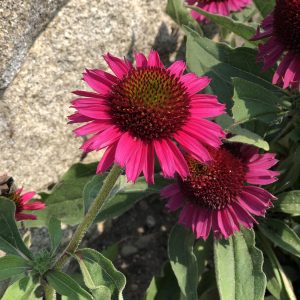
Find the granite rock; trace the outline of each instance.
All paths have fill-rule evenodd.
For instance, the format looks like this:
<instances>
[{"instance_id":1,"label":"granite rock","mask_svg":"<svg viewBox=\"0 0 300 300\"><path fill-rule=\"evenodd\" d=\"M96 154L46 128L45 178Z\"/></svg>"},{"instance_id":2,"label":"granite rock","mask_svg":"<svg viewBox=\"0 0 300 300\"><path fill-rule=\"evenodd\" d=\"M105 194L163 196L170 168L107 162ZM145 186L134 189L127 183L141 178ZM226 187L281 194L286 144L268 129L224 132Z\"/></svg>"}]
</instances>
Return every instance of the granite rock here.
<instances>
[{"instance_id":1,"label":"granite rock","mask_svg":"<svg viewBox=\"0 0 300 300\"><path fill-rule=\"evenodd\" d=\"M11 81L21 66L24 59L30 47L40 32L41 32L56 13L68 0L4 0L0 2L0 51L1 55L0 64L0 90L5 88Z\"/></svg>"},{"instance_id":2,"label":"granite rock","mask_svg":"<svg viewBox=\"0 0 300 300\"><path fill-rule=\"evenodd\" d=\"M87 88L81 80L81 74L85 68L106 68L101 55L109 51L114 55L132 57L134 50L148 53L151 47L156 47L161 52L166 63L174 54L182 37L178 35L177 27L164 12L167 0L126 0L70 0L58 13L36 40L27 55L25 62L14 80L6 90L0 103L0 160L1 171L13 176L18 185L22 185L26 190L31 189L39 190L56 181L59 176L73 163L79 160L81 155L79 148L82 140L73 136L71 126L67 124L67 116L72 112L69 108L69 102L73 97L70 91L77 89ZM167 45L165 51L161 45ZM93 159L100 157L98 153Z\"/></svg>"}]
</instances>

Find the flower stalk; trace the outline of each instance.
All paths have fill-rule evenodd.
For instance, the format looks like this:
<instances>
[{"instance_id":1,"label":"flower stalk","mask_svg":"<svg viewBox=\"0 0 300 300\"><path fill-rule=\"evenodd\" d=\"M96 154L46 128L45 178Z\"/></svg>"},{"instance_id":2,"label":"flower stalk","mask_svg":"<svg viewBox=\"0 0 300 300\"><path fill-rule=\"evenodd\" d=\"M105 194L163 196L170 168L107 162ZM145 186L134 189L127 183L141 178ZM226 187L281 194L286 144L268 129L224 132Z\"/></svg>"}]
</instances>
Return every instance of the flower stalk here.
<instances>
[{"instance_id":1,"label":"flower stalk","mask_svg":"<svg viewBox=\"0 0 300 300\"><path fill-rule=\"evenodd\" d=\"M61 269L64 265L70 255L74 254L81 242L88 229L93 223L96 217L117 180L122 171L121 167L115 164L110 171L104 182L102 187L95 199L84 218L77 228L69 244L60 258L56 263L54 267L57 269Z\"/></svg>"}]
</instances>

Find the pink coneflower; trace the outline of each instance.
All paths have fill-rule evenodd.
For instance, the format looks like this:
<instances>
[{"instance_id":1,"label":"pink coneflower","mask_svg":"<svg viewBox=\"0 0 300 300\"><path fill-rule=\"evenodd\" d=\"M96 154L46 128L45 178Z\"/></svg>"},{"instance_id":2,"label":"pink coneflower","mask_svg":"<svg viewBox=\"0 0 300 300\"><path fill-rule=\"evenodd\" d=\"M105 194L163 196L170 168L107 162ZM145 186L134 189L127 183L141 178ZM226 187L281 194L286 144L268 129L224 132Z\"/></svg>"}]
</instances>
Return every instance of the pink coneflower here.
<instances>
[{"instance_id":1,"label":"pink coneflower","mask_svg":"<svg viewBox=\"0 0 300 300\"><path fill-rule=\"evenodd\" d=\"M249 5L252 1L253 0L186 0L186 1L189 5L193 5L195 4L200 8L210 13L215 14L224 15L222 16L227 16L232 12L239 11ZM207 19L202 15L196 12L197 11L192 11L191 14L193 18L199 22L200 22Z\"/></svg>"},{"instance_id":2,"label":"pink coneflower","mask_svg":"<svg viewBox=\"0 0 300 300\"><path fill-rule=\"evenodd\" d=\"M272 205L272 201L276 198L263 188L252 185L264 185L272 183L277 179L278 172L269 170L277 161L274 154L258 154L258 150L254 147L235 143L233 144L224 144L220 149L212 151L213 160L207 165L202 164L198 161L192 158L187 159L190 171L190 176L186 179L178 179L178 183L167 186L161 192L162 197L167 198L168 202L166 206L170 211L174 211L181 207L182 208L179 218L179 223L191 228L197 238L207 239L212 228L216 238L223 236L227 238L235 232L239 230L241 225L247 228L251 228L256 221L251 215L261 216L264 215L267 209Z\"/></svg>"},{"instance_id":3,"label":"pink coneflower","mask_svg":"<svg viewBox=\"0 0 300 300\"><path fill-rule=\"evenodd\" d=\"M16 207L16 211L15 216L17 221L30 219L33 220L37 219L36 215L31 214L23 213L23 211L30 210L40 210L45 208L45 204L44 203L39 201L35 201L30 203L27 203L37 194L34 192L28 192L24 194L21 195L22 191L22 189L17 189L16 191L6 196L10 199L15 203Z\"/></svg>"},{"instance_id":4,"label":"pink coneflower","mask_svg":"<svg viewBox=\"0 0 300 300\"><path fill-rule=\"evenodd\" d=\"M191 73L183 75L185 68L185 63L181 61L174 62L168 69L164 67L156 51L151 51L147 60L143 54L139 53L135 54L136 62L136 68L126 59L122 60L109 54L105 55L104 58L115 75L110 74L100 70L86 70L83 79L96 92L77 91L73 92L81 97L72 101L73 107L78 111L69 117L72 123L88 123L73 131L79 136L94 134L80 147L87 152L107 148L97 168L97 172L103 172L115 162L126 169L127 180L135 182L142 170L148 183L154 183L154 151L158 157L164 176L172 178L177 171L184 179L188 174L188 166L179 148L174 141L178 142L184 150L203 162L212 159L206 148L207 145L217 148L221 145L220 139L224 134L219 125L204 119L222 114L224 110L224 105L218 102L216 96L196 93L206 87L210 82L209 77L200 77Z\"/></svg>"},{"instance_id":5,"label":"pink coneflower","mask_svg":"<svg viewBox=\"0 0 300 300\"><path fill-rule=\"evenodd\" d=\"M263 70L267 70L272 66L280 59L282 59L273 77L273 84L280 83L285 88L291 86L291 88L300 88L300 0L277 0L274 11L270 15L266 17L262 23L263 32L259 27L256 34L252 40L258 40L267 38L265 44L259 46L259 54L258 59L264 62L264 66Z\"/></svg>"}]
</instances>

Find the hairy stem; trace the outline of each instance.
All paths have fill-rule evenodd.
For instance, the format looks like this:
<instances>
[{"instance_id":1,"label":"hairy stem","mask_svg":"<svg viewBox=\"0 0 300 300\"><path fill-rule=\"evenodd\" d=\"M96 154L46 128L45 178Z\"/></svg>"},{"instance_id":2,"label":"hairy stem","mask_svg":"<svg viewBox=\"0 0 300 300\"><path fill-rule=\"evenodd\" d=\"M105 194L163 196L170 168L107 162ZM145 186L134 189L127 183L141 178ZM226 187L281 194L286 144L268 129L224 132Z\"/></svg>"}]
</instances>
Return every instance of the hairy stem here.
<instances>
[{"instance_id":1,"label":"hairy stem","mask_svg":"<svg viewBox=\"0 0 300 300\"><path fill-rule=\"evenodd\" d=\"M71 240L69 244L60 258L56 263L54 267L57 269L61 269L68 259L68 256L74 254L81 242L88 229L93 223L95 218L99 212L105 201L110 192L115 184L118 178L122 171L121 167L114 165L105 180L101 189L95 199L84 218L75 231Z\"/></svg>"}]
</instances>

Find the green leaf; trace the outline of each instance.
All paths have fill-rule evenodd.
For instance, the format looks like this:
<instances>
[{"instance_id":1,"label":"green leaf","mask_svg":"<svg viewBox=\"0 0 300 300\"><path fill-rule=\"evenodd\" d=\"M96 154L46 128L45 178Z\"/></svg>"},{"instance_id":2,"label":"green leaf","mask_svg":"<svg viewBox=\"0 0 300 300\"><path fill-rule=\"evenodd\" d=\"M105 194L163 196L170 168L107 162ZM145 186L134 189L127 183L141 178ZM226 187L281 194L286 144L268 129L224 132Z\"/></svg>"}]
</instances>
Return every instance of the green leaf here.
<instances>
[{"instance_id":1,"label":"green leaf","mask_svg":"<svg viewBox=\"0 0 300 300\"><path fill-rule=\"evenodd\" d=\"M279 211L286 213L291 214L295 216L299 216L300 214L300 190L293 190L295 191L291 191L284 193L280 193L282 194L278 195L278 200L274 201L274 206L275 204L274 210Z\"/></svg>"},{"instance_id":2,"label":"green leaf","mask_svg":"<svg viewBox=\"0 0 300 300\"><path fill-rule=\"evenodd\" d=\"M282 268L271 246L267 240L260 234L258 234L259 240L264 251L265 256L264 265L264 270L266 274L268 282L267 283L267 287L269 291L276 299L285 300L296 300L296 297L294 293L292 285Z\"/></svg>"},{"instance_id":3,"label":"green leaf","mask_svg":"<svg viewBox=\"0 0 300 300\"><path fill-rule=\"evenodd\" d=\"M288 252L300 258L300 239L294 231L287 225L283 222L279 220L271 219L266 220L261 220L259 227L260 231L270 240L276 245Z\"/></svg>"},{"instance_id":4,"label":"green leaf","mask_svg":"<svg viewBox=\"0 0 300 300\"><path fill-rule=\"evenodd\" d=\"M283 91L278 87L270 83L273 75L273 69L266 72L261 72L261 67L256 62L257 51L246 47L240 47L236 49L233 49L226 45L221 43L217 43L207 38L202 37L190 28L186 28L187 32L186 59L189 70L200 76L206 75L213 79L207 92L217 95L220 101L227 104L228 108L232 107L233 85L232 78L239 77L258 84L269 90L280 93Z\"/></svg>"},{"instance_id":5,"label":"green leaf","mask_svg":"<svg viewBox=\"0 0 300 300\"><path fill-rule=\"evenodd\" d=\"M96 170L96 163L86 164L77 163L73 165L63 176L53 189L50 195L46 198L45 202L47 207L42 215L38 217L46 222L48 222L52 216L56 217L58 219L62 222L66 224L73 225L78 224L81 220L84 214L82 192L84 187L88 181L92 179L95 174Z\"/></svg>"},{"instance_id":6,"label":"green leaf","mask_svg":"<svg viewBox=\"0 0 300 300\"><path fill-rule=\"evenodd\" d=\"M202 239L200 239L195 242L194 249L194 253L196 257L198 270L198 275L200 278L202 274L205 270L206 265L209 259L211 258L213 250L212 247L212 241L209 237L209 239L205 241Z\"/></svg>"},{"instance_id":7,"label":"green leaf","mask_svg":"<svg viewBox=\"0 0 300 300\"><path fill-rule=\"evenodd\" d=\"M67 296L67 299L72 300L93 300L94 298L86 291L75 281L68 275L59 271L55 270L50 271L46 273L46 278L50 286L54 288L59 294Z\"/></svg>"},{"instance_id":8,"label":"green leaf","mask_svg":"<svg viewBox=\"0 0 300 300\"><path fill-rule=\"evenodd\" d=\"M128 183L126 177L127 176L120 176L116 184L113 189L110 193L95 221L100 222L110 218L118 217L128 210L137 202L143 198L158 192L162 186L166 185L169 181L162 178L157 175L155 178L155 185L148 186L147 182L146 182L144 177L139 177L135 183ZM104 178L105 177L101 175L97 175L88 183L84 189L83 194L85 206L86 211L97 195L103 183Z\"/></svg>"},{"instance_id":9,"label":"green leaf","mask_svg":"<svg viewBox=\"0 0 300 300\"><path fill-rule=\"evenodd\" d=\"M94 294L100 288L105 287L109 288L111 295L112 300L123 300L122 292L125 286L126 280L125 276L115 268L111 261L104 256L100 253L92 249L84 248L86 249L81 249L76 252L76 258L80 266L84 279L86 286L92 290Z\"/></svg>"},{"instance_id":10,"label":"green leaf","mask_svg":"<svg viewBox=\"0 0 300 300\"><path fill-rule=\"evenodd\" d=\"M196 257L193 251L193 247L195 240L194 234L189 230L180 225L175 225L172 230L169 237L168 248L168 253L170 262L174 273L177 279L181 291L185 297L189 300L197 300L198 298L197 294L198 276L197 262Z\"/></svg>"},{"instance_id":11,"label":"green leaf","mask_svg":"<svg viewBox=\"0 0 300 300\"><path fill-rule=\"evenodd\" d=\"M265 123L269 123L273 121L278 118L278 114L280 111L279 103L280 101L278 97L272 92L257 84L240 78L234 78L234 95L233 97L234 105L232 109L233 117L237 124L244 123L253 120L260 120Z\"/></svg>"},{"instance_id":12,"label":"green leaf","mask_svg":"<svg viewBox=\"0 0 300 300\"><path fill-rule=\"evenodd\" d=\"M234 123L233 119L228 115L224 114L216 118L216 122L222 126L222 127L226 132L234 134L235 135L227 139L228 140L226 141L243 143L256 146L256 147L269 151L270 148L268 142L264 141L262 137L255 133L250 131L250 130L243 128L239 125Z\"/></svg>"},{"instance_id":13,"label":"green leaf","mask_svg":"<svg viewBox=\"0 0 300 300\"><path fill-rule=\"evenodd\" d=\"M57 250L60 244L62 236L61 223L59 220L54 217L51 217L50 222L49 220L48 230L50 238L51 244L51 252L52 254L56 253Z\"/></svg>"},{"instance_id":14,"label":"green leaf","mask_svg":"<svg viewBox=\"0 0 300 300\"><path fill-rule=\"evenodd\" d=\"M153 277L149 286L146 292L146 295L145 300L164 300L169 299L176 300L180 300L180 293L181 295L180 289L178 285L177 280L174 274L171 266L169 262L164 265L163 272L161 276L157 276Z\"/></svg>"},{"instance_id":15,"label":"green leaf","mask_svg":"<svg viewBox=\"0 0 300 300\"><path fill-rule=\"evenodd\" d=\"M212 14L196 6L188 6L188 7L202 15L203 15L215 23L223 27L248 41L249 40L253 37L256 31L256 28L241 22L233 20L232 18L226 16L222 16L217 14Z\"/></svg>"},{"instance_id":16,"label":"green leaf","mask_svg":"<svg viewBox=\"0 0 300 300\"><path fill-rule=\"evenodd\" d=\"M199 24L196 20L194 20L190 14L190 13L184 5L182 0L168 0L167 5L166 11L169 16L180 26L181 26L184 31L186 29L182 26L184 25L185 25L192 28L201 34L202 34L202 30Z\"/></svg>"},{"instance_id":17,"label":"green leaf","mask_svg":"<svg viewBox=\"0 0 300 300\"><path fill-rule=\"evenodd\" d=\"M15 204L10 200L4 197L0 197L0 249L10 254L19 255L24 255L29 258L33 258L31 253L24 243L19 233L15 219Z\"/></svg>"},{"instance_id":18,"label":"green leaf","mask_svg":"<svg viewBox=\"0 0 300 300\"><path fill-rule=\"evenodd\" d=\"M266 277L262 270L263 258L262 252L255 247L255 238L253 230L241 230L241 231L232 236L227 240L216 240L214 245L215 265L216 275L219 293L222 300L238 300L242 299L253 300L261 300L264 298L266 283Z\"/></svg>"},{"instance_id":19,"label":"green leaf","mask_svg":"<svg viewBox=\"0 0 300 300\"><path fill-rule=\"evenodd\" d=\"M31 269L31 267L28 261L23 258L19 256L9 255L5 256L0 258L0 280L4 280L12 277L18 275L23 274L27 271Z\"/></svg>"},{"instance_id":20,"label":"green leaf","mask_svg":"<svg viewBox=\"0 0 300 300\"><path fill-rule=\"evenodd\" d=\"M4 300L10 300L14 299L21 300L33 300L42 299L39 297L38 299L34 294L34 292L38 285L38 283L28 276L19 280L18 280L11 285L10 285L1 299Z\"/></svg>"},{"instance_id":21,"label":"green leaf","mask_svg":"<svg viewBox=\"0 0 300 300\"><path fill-rule=\"evenodd\" d=\"M116 242L105 249L101 251L102 255L103 255L108 259L112 261L116 260L117 256L118 256L119 248L119 242Z\"/></svg>"},{"instance_id":22,"label":"green leaf","mask_svg":"<svg viewBox=\"0 0 300 300\"><path fill-rule=\"evenodd\" d=\"M277 0L254 0L254 2L257 8L260 12L263 17L265 17L270 14L275 6L275 1Z\"/></svg>"}]
</instances>

